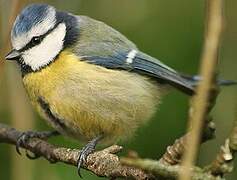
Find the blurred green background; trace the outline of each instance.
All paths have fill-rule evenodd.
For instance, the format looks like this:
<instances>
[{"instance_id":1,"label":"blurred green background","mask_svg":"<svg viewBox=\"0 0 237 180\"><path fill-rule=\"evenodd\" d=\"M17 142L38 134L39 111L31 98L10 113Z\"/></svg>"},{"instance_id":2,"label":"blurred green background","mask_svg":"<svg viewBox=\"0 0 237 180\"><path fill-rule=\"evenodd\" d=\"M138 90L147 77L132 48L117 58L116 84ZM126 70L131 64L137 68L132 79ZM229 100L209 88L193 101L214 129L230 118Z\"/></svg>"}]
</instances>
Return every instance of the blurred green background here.
<instances>
[{"instance_id":1,"label":"blurred green background","mask_svg":"<svg viewBox=\"0 0 237 180\"><path fill-rule=\"evenodd\" d=\"M1 57L0 62L0 122L5 123L22 130L43 130L50 129L43 120L38 117L34 110L30 106L21 83L21 76L19 70L15 64L10 62L4 63L4 55L9 48L7 45L9 17L14 16L14 14L28 3L37 2L46 2L62 10L69 11L76 14L86 15L105 22L120 31L137 44L138 47L145 52L159 59L168 65L182 72L189 74L194 74L198 73L199 64L204 36L205 28L205 0L194 1L184 0L175 1L171 0L76 0L70 0L66 1L58 0L39 1L19 0L0 0L0 53ZM189 98L181 93L174 90L168 95L163 98L163 102L158 110L156 115L149 124L139 130L133 139L128 142L119 143L124 146L124 153L130 149L137 151L141 157L157 159L165 152L167 146L173 143L175 139L181 136L186 131L187 115ZM42 159L32 161L27 159L24 155L20 157L15 151L15 147L4 144L0 144L0 180L41 180L48 179L53 180L74 179L78 179L76 168L59 163L55 164L50 164L46 160ZM212 113L217 127L217 135L216 139L202 145L198 163L201 165L209 164L215 156L220 146L229 132L236 114L236 87L230 87L228 88L223 88L219 97L215 108ZM220 54L220 59L219 66L220 76L227 79L233 79L237 80L237 53L236 49L237 43L237 0L225 0L225 29ZM78 148L83 144L61 137L57 137L50 140L53 143L63 146ZM96 176L83 170L82 172L84 179L104 179ZM228 179L237 179L237 170L234 170L228 177ZM16 9L12 6L17 4Z\"/></svg>"}]
</instances>

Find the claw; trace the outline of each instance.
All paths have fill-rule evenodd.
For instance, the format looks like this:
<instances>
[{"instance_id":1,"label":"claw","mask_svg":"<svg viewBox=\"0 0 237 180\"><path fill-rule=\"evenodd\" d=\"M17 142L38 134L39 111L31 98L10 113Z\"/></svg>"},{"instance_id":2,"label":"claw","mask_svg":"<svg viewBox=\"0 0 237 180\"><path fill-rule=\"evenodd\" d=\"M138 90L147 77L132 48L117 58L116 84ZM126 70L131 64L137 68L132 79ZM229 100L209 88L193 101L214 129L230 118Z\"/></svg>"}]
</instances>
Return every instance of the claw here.
<instances>
[{"instance_id":1,"label":"claw","mask_svg":"<svg viewBox=\"0 0 237 180\"><path fill-rule=\"evenodd\" d=\"M84 163L86 163L88 155L94 152L96 146L99 140L102 139L102 136L99 136L95 138L83 147L80 153L78 160L77 168L78 170L78 175L82 178L80 171L80 170Z\"/></svg>"},{"instance_id":2,"label":"claw","mask_svg":"<svg viewBox=\"0 0 237 180\"><path fill-rule=\"evenodd\" d=\"M16 150L19 155L21 155L20 149L21 143L22 143L20 139L19 138L21 137L19 137L16 143Z\"/></svg>"},{"instance_id":3,"label":"claw","mask_svg":"<svg viewBox=\"0 0 237 180\"><path fill-rule=\"evenodd\" d=\"M27 134L28 133L25 132L21 133L17 140L16 145L16 150L19 155L21 155L20 148L20 147L26 143L27 138L25 137Z\"/></svg>"},{"instance_id":4,"label":"claw","mask_svg":"<svg viewBox=\"0 0 237 180\"><path fill-rule=\"evenodd\" d=\"M25 131L27 132L22 132L19 136L16 143L16 150L19 155L21 155L20 148L22 146L26 146L26 145L29 140L29 139L34 138L46 139L52 136L55 136L60 134L56 131L51 131L53 132L49 131L41 132ZM26 150L26 156L31 159L34 159L40 157L37 155L33 156L29 155L29 154Z\"/></svg>"},{"instance_id":5,"label":"claw","mask_svg":"<svg viewBox=\"0 0 237 180\"><path fill-rule=\"evenodd\" d=\"M80 153L80 156L79 156L77 168L78 168L78 174L82 179L82 176L80 172L80 168L82 167L83 163L87 162L86 161L86 159L88 155L93 152L92 150L89 154L89 152L88 150L87 152L82 150Z\"/></svg>"},{"instance_id":6,"label":"claw","mask_svg":"<svg viewBox=\"0 0 237 180\"><path fill-rule=\"evenodd\" d=\"M29 153L26 149L25 153L27 157L28 158L32 160L40 158L40 155L38 155L34 153L32 155L30 154Z\"/></svg>"}]
</instances>

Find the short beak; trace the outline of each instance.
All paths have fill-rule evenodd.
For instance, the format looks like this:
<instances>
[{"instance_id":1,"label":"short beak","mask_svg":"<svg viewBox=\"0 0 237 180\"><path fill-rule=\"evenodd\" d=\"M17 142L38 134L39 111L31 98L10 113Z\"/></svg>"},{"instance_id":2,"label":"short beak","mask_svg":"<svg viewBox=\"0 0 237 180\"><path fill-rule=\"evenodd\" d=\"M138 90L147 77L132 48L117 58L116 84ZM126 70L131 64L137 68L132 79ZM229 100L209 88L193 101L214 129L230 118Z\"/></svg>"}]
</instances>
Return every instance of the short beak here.
<instances>
[{"instance_id":1,"label":"short beak","mask_svg":"<svg viewBox=\"0 0 237 180\"><path fill-rule=\"evenodd\" d=\"M6 60L17 60L21 57L21 53L17 50L13 49L12 51L8 53L5 57Z\"/></svg>"}]
</instances>

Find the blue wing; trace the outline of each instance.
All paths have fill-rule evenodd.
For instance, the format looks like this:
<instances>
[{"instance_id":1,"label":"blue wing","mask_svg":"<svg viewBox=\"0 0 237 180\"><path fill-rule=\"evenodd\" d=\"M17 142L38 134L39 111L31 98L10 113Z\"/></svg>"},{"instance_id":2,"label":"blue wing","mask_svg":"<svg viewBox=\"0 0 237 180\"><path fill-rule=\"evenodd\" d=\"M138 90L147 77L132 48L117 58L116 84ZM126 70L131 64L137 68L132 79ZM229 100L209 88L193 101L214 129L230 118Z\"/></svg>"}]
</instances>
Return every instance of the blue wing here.
<instances>
[{"instance_id":1,"label":"blue wing","mask_svg":"<svg viewBox=\"0 0 237 180\"><path fill-rule=\"evenodd\" d=\"M160 83L164 84L168 84L188 94L192 95L194 92L194 88L193 83L174 70L163 64L163 63L156 59L148 55L137 50L129 50L131 51L127 51L121 52L113 51L112 55L106 56L82 56L81 58L89 63L95 64L101 66L111 69L125 70L137 73L151 77L155 79ZM132 51L136 51L136 52L133 57L129 59L128 54Z\"/></svg>"},{"instance_id":2,"label":"blue wing","mask_svg":"<svg viewBox=\"0 0 237 180\"><path fill-rule=\"evenodd\" d=\"M103 23L85 16L78 16L79 25L80 33L80 37L76 45L72 48L73 52L79 56L81 60L84 60L90 63L112 69L129 71L151 77L156 80L160 83L168 84L184 92L184 93L192 95L196 86L200 79L193 77L185 76L177 72L164 64L160 61L138 50L135 44L130 41L124 36L120 33L114 29ZM221 82L221 85L233 84L235 82L229 81L230 82L224 81L226 82Z\"/></svg>"},{"instance_id":3,"label":"blue wing","mask_svg":"<svg viewBox=\"0 0 237 180\"><path fill-rule=\"evenodd\" d=\"M84 60L90 63L112 69L129 71L151 77L155 79L160 83L164 83L169 84L179 89L188 94L194 94L194 88L192 83L177 72L162 63L158 60L138 50L135 44L130 41L123 35L114 29L104 23L90 18L85 16L77 16L79 24L79 28L80 34L78 41L74 47L72 47L73 52L78 55L81 60Z\"/></svg>"}]
</instances>

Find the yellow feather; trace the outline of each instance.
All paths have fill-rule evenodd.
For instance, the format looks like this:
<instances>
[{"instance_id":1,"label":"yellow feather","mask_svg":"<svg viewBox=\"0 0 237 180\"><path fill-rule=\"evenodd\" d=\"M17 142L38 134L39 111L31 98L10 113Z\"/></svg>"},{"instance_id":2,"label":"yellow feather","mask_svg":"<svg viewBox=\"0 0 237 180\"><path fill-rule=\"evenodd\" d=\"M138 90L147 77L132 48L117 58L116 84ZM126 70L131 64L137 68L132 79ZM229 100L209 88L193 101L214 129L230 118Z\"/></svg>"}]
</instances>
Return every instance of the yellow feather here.
<instances>
[{"instance_id":1,"label":"yellow feather","mask_svg":"<svg viewBox=\"0 0 237 180\"><path fill-rule=\"evenodd\" d=\"M23 82L33 104L45 119L60 132L78 139L83 138L87 141L101 134L105 135L104 143L110 143L122 138L122 139L130 137L138 127L149 119L155 111L160 99L161 90L157 84L145 77L131 72L116 70L112 70L108 69L81 61L79 58L68 51L63 51L55 61L40 71L28 74L23 78ZM51 122L51 120L45 115L38 102L39 97L43 98L49 105L52 113L64 122L67 127L63 130Z\"/></svg>"}]
</instances>

